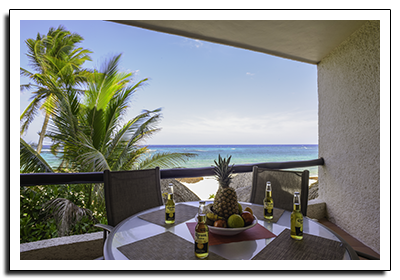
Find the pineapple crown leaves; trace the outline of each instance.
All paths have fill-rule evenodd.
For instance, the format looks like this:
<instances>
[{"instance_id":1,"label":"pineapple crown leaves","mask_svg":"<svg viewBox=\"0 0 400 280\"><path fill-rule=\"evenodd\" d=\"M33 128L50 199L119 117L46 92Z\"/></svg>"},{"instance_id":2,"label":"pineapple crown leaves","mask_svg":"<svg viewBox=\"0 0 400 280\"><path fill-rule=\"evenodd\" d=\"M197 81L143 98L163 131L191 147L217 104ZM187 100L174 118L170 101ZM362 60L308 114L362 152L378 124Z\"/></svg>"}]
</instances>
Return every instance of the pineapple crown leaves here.
<instances>
[{"instance_id":1,"label":"pineapple crown leaves","mask_svg":"<svg viewBox=\"0 0 400 280\"><path fill-rule=\"evenodd\" d=\"M221 187L228 187L232 178L233 165L229 166L230 161L232 156L230 156L226 159L227 158L222 158L219 154L218 159L218 163L215 159L214 162L216 166L215 165L214 172L216 177Z\"/></svg>"}]
</instances>

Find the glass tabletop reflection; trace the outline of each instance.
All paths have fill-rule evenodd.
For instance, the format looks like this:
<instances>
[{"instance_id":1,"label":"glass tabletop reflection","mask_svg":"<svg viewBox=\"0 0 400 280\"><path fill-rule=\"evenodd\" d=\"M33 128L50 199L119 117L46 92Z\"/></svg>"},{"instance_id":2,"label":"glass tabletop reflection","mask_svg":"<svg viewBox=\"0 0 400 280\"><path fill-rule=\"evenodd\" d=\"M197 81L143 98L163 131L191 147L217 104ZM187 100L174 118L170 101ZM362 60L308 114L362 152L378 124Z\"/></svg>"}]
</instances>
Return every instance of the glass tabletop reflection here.
<instances>
[{"instance_id":1,"label":"glass tabletop reflection","mask_svg":"<svg viewBox=\"0 0 400 280\"><path fill-rule=\"evenodd\" d=\"M190 222L196 222L194 217L186 221L168 228L151 223L138 217L143 214L159 210L164 208L164 206L160 206L136 214L126 219L116 226L108 236L103 249L105 260L127 260L128 258L118 250L118 247L142 240L168 231L194 244L193 238L186 224ZM266 239L252 240L228 243L210 246L209 250L229 260L250 260L268 245L275 238L268 238ZM324 226L304 216L303 223L303 232L313 235L345 243L341 238ZM290 211L285 211L276 223L271 222L263 219L263 217L258 217L258 223L273 233L277 236L283 231L290 227ZM343 259L351 259L352 254L351 249L347 248L348 244L346 244L346 250ZM181 203L191 206L198 207L199 201ZM244 208L247 206L251 207L253 204L245 202L240 202ZM211 200L206 203L212 203Z\"/></svg>"}]
</instances>

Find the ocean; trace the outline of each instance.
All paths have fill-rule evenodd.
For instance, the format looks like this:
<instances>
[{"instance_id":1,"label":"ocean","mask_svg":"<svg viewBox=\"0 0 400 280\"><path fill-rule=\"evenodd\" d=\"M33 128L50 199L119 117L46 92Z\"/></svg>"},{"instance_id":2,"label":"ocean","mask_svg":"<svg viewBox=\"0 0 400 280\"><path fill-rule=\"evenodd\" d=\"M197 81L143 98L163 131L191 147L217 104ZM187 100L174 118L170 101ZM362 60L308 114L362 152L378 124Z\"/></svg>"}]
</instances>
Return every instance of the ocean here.
<instances>
[{"instance_id":1,"label":"ocean","mask_svg":"<svg viewBox=\"0 0 400 280\"><path fill-rule=\"evenodd\" d=\"M296 161L316 159L318 158L318 145L150 145L148 146L150 153L165 152L174 152L195 153L197 156L188 160L182 167L190 168L207 167L214 165L214 160L217 159L219 154L223 157L226 157L232 155L231 162L233 164L246 164L270 162L275 162ZM60 160L50 152L49 146L44 146L41 155L51 166L56 167L60 162ZM307 168L310 172L310 176L318 176L318 167L309 167Z\"/></svg>"},{"instance_id":2,"label":"ocean","mask_svg":"<svg viewBox=\"0 0 400 280\"><path fill-rule=\"evenodd\" d=\"M223 157L232 155L231 164L245 164L271 162L275 162L296 161L318 159L318 145L148 145L150 155L159 152L177 152L194 153L198 156L189 159L182 167L190 168L207 167L215 165L213 160L217 159L219 154ZM201 199L205 200L210 199L210 195L215 194L218 189L218 184L213 176L206 176L199 181L194 183L184 182L180 182L195 193ZM41 155L52 167L57 167L61 161L50 152L49 146L44 146ZM310 172L310 177L318 176L318 166L313 167L301 168L295 170L301 170L308 169ZM310 179L310 183L315 181Z\"/></svg>"}]
</instances>

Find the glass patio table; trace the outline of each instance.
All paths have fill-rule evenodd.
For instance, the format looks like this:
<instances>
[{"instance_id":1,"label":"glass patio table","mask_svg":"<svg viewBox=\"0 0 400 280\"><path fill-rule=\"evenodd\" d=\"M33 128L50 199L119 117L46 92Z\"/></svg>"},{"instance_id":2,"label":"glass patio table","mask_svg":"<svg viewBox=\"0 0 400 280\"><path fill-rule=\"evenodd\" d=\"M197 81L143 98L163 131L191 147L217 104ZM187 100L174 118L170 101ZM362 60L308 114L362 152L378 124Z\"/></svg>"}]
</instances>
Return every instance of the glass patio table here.
<instances>
[{"instance_id":1,"label":"glass patio table","mask_svg":"<svg viewBox=\"0 0 400 280\"><path fill-rule=\"evenodd\" d=\"M180 223L175 224L169 227L159 225L141 218L142 217L158 210L163 210L165 206L160 206L139 213L131 216L120 223L114 228L108 236L104 245L103 252L105 260L126 260L131 259L125 254L121 252L121 247L130 245L137 242L147 240L168 232L185 240L193 244L192 253L194 257L194 240L187 224L196 222L194 216ZM250 260L254 258L286 229L290 229L290 216L291 212L285 210L277 222L272 223L257 215L259 224L273 233L276 237L227 243L209 246L209 250L210 254L215 254L224 259L233 260ZM326 239L340 242L344 249L343 256L339 259L349 260L354 259L359 260L358 256L348 243L335 233L321 224L304 216L303 225L303 233L319 237ZM176 204L177 209L180 204L182 207L191 206L197 210L200 201L190 201ZM260 205L253 204L245 202L240 202L244 209L247 206L260 207ZM143 247L145 249L135 252L139 260L141 255L148 247ZM212 203L212 200L205 203ZM160 255L159 259L164 259ZM163 213L159 212L160 216Z\"/></svg>"}]
</instances>

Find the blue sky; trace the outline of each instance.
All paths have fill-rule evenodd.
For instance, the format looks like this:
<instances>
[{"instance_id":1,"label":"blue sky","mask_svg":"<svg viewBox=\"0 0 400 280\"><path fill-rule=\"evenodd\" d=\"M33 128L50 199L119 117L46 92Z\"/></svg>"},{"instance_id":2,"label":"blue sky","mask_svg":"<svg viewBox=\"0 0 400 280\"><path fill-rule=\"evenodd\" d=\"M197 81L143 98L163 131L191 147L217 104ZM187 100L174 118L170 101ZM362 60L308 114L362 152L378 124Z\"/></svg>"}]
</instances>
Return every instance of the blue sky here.
<instances>
[{"instance_id":1,"label":"blue sky","mask_svg":"<svg viewBox=\"0 0 400 280\"><path fill-rule=\"evenodd\" d=\"M246 50L133 27L105 21L95 20L76 21L72 20L22 20L20 24L20 66L30 69L25 53L28 51L24 41L29 38L35 38L37 33L46 34L50 27L65 26L69 31L80 34L84 39L80 46L91 50L93 62L85 64L85 67L100 67L104 61L114 55L122 53L120 71L135 72L136 81L145 78L150 78L147 86L138 91L133 99L126 120L135 116L145 109L162 108L163 118L159 126L163 129L146 143L151 144L318 144L318 134L317 66ZM36 144L43 119L40 114L23 139ZM20 114L29 103L30 94L26 92L20 94ZM21 78L21 84L29 81Z\"/></svg>"}]
</instances>

